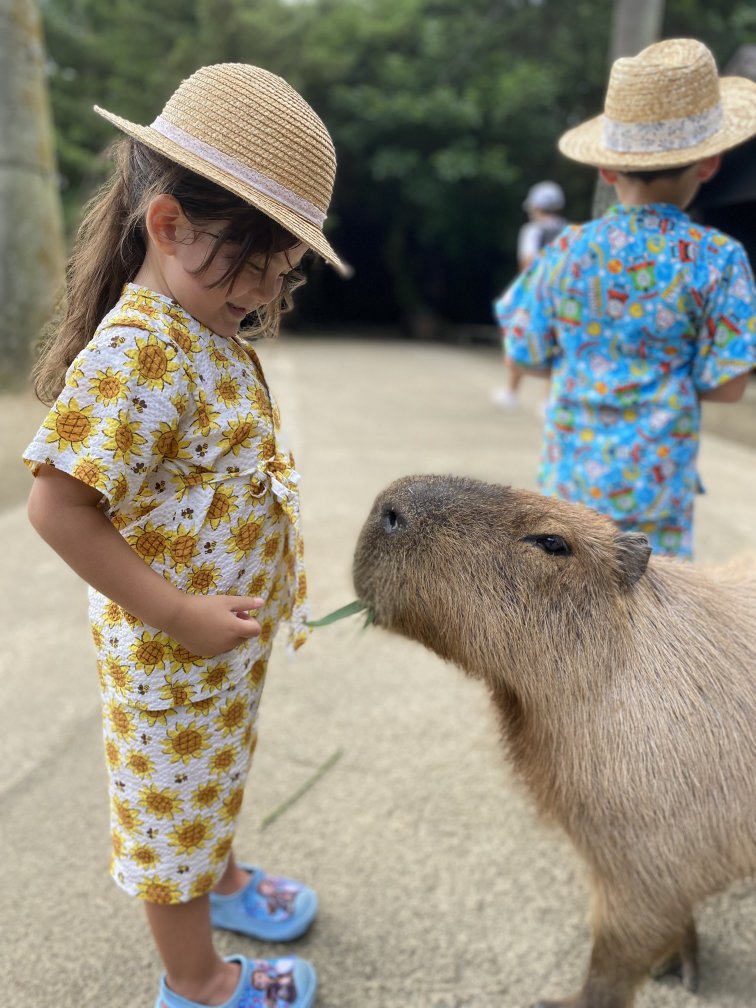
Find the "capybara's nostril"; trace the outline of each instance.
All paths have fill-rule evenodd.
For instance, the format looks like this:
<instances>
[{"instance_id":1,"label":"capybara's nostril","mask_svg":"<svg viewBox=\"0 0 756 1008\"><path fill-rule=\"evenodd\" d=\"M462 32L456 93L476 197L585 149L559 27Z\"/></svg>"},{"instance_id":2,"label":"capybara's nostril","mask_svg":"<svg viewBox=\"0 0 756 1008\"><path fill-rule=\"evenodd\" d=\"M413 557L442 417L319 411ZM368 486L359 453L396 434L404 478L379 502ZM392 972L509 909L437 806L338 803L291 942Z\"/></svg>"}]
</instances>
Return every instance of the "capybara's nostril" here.
<instances>
[{"instance_id":1,"label":"capybara's nostril","mask_svg":"<svg viewBox=\"0 0 756 1008\"><path fill-rule=\"evenodd\" d=\"M386 533L394 533L403 531L406 526L406 521L403 515L393 507L385 507L383 514L383 528Z\"/></svg>"}]
</instances>

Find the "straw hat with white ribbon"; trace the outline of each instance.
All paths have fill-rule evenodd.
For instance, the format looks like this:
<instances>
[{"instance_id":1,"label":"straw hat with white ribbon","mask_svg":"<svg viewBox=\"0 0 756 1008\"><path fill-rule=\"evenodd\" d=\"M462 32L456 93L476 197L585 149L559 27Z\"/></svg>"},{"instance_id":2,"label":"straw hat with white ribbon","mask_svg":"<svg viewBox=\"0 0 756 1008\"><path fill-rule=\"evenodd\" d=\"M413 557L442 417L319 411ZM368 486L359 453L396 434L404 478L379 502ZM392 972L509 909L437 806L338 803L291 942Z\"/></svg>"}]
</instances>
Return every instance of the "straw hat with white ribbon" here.
<instances>
[{"instance_id":1,"label":"straw hat with white ribbon","mask_svg":"<svg viewBox=\"0 0 756 1008\"><path fill-rule=\"evenodd\" d=\"M611 69L603 113L566 132L559 140L559 150L572 160L613 170L648 170L681 167L719 153L744 141L756 133L756 83L741 77L719 77L713 56L705 45L693 39L670 39L651 45L634 57L616 59Z\"/></svg>"},{"instance_id":2,"label":"straw hat with white ribbon","mask_svg":"<svg viewBox=\"0 0 756 1008\"><path fill-rule=\"evenodd\" d=\"M173 161L218 184L264 212L321 255L341 273L348 276L350 270L337 255L322 232L334 185L336 161L332 140L324 124L309 105L285 80L263 69L249 65L229 63L203 67L181 83L151 126L140 126L96 106L95 111L126 133Z\"/></svg>"}]
</instances>

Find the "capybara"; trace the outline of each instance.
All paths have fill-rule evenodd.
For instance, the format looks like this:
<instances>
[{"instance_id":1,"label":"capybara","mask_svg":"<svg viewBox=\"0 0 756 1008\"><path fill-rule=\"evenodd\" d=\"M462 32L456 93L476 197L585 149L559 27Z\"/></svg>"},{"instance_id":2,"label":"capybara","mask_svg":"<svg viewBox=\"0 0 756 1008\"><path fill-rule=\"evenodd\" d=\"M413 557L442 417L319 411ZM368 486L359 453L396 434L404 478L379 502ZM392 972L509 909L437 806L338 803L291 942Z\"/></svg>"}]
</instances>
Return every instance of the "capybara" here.
<instances>
[{"instance_id":1,"label":"capybara","mask_svg":"<svg viewBox=\"0 0 756 1008\"><path fill-rule=\"evenodd\" d=\"M450 476L419 476L400 479L379 495L361 533L353 564L357 596L371 609L376 624L418 641L486 683L500 715L505 743L515 767L543 815L561 824L588 865L593 889L593 945L584 986L574 998L539 1002L541 1008L628 1008L648 971L676 971L691 990L697 982L694 903L756 870L756 563L743 561L711 570L653 555L643 534L619 531L613 522L590 509L526 491Z\"/></svg>"}]
</instances>

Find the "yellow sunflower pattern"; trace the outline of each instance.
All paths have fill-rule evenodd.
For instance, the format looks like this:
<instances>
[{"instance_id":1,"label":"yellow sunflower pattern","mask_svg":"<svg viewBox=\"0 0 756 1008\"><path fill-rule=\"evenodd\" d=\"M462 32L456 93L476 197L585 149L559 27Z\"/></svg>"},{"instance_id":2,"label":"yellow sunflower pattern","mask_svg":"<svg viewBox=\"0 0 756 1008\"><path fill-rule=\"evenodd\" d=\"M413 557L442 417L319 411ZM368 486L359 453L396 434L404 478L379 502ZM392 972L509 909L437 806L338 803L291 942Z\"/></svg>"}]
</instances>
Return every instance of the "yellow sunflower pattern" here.
<instances>
[{"instance_id":1,"label":"yellow sunflower pattern","mask_svg":"<svg viewBox=\"0 0 756 1008\"><path fill-rule=\"evenodd\" d=\"M179 903L210 891L222 873L242 806L244 785L256 739L257 690L251 676L247 682L222 692L212 699L154 712L113 702L104 706L105 749L111 782L112 873L119 885L132 895L157 903Z\"/></svg>"},{"instance_id":2,"label":"yellow sunflower pattern","mask_svg":"<svg viewBox=\"0 0 756 1008\"><path fill-rule=\"evenodd\" d=\"M282 620L290 621L289 643L296 648L306 637L307 606L296 475L291 454L282 449L279 417L254 351L204 328L168 298L129 283L120 300L69 369L69 381L24 456L31 468L46 461L103 493L103 508L117 529L144 561L189 594L255 594L267 600L263 615L267 638ZM218 663L175 653L179 646L96 593L90 591L90 614L98 655L98 669L104 691L148 710L171 706L177 696L195 702L214 694L216 681L226 686L240 681L259 657L260 641L248 641L235 650L220 676L213 670Z\"/></svg>"},{"instance_id":3,"label":"yellow sunflower pattern","mask_svg":"<svg viewBox=\"0 0 756 1008\"><path fill-rule=\"evenodd\" d=\"M207 330L167 297L128 283L119 301L72 364L63 390L23 457L34 473L42 462L56 467L101 492L103 511L142 560L187 593L257 595L266 600L259 617L264 633L216 659L199 657L95 591L90 589L90 619L103 701L106 762L110 771L114 877L128 892L156 902L179 902L208 891L221 872L229 852L255 735L254 724L273 635L281 621L289 622L289 644L297 648L306 637L307 604L296 473L290 453L283 448L279 417L254 350Z\"/></svg>"}]
</instances>

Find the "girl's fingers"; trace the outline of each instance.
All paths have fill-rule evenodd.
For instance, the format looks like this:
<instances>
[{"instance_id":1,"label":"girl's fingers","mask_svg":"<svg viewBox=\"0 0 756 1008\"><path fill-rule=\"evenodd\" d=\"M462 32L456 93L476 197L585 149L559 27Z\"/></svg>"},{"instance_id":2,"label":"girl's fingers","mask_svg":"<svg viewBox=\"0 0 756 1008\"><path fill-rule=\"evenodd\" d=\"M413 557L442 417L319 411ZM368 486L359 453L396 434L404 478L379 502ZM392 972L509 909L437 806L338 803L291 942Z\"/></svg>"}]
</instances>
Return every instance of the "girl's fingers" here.
<instances>
[{"instance_id":1,"label":"girl's fingers","mask_svg":"<svg viewBox=\"0 0 756 1008\"><path fill-rule=\"evenodd\" d=\"M259 597L240 597L237 599L235 598L231 609L244 619L250 610L258 610L263 606L264 600Z\"/></svg>"},{"instance_id":2,"label":"girl's fingers","mask_svg":"<svg viewBox=\"0 0 756 1008\"><path fill-rule=\"evenodd\" d=\"M246 625L239 625L237 631L241 637L253 637L259 635L261 629L259 624L254 617L253 612L259 610L265 601L258 597L240 597L237 601L235 598L232 611L237 618L242 621Z\"/></svg>"},{"instance_id":3,"label":"girl's fingers","mask_svg":"<svg viewBox=\"0 0 756 1008\"><path fill-rule=\"evenodd\" d=\"M247 638L259 636L261 630L260 624L252 617L248 614L236 613L236 615L241 621L238 626L236 631L241 638Z\"/></svg>"}]
</instances>

